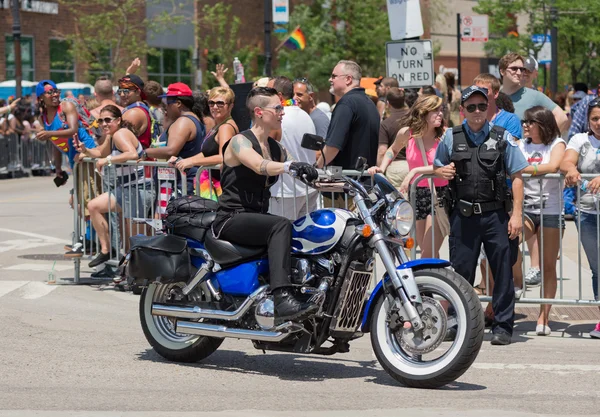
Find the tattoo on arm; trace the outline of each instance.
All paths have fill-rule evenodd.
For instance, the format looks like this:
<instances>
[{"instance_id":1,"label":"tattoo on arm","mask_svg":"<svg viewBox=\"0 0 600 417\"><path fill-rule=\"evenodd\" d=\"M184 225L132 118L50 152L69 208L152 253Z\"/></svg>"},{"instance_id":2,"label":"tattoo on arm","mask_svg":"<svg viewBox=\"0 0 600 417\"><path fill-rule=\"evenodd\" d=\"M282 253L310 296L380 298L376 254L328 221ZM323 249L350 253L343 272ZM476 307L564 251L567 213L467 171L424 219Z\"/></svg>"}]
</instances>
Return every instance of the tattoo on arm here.
<instances>
[{"instance_id":1,"label":"tattoo on arm","mask_svg":"<svg viewBox=\"0 0 600 417\"><path fill-rule=\"evenodd\" d=\"M260 171L261 175L268 175L267 172L267 167L270 161L265 159L266 160L263 160L260 167Z\"/></svg>"},{"instance_id":2,"label":"tattoo on arm","mask_svg":"<svg viewBox=\"0 0 600 417\"><path fill-rule=\"evenodd\" d=\"M385 157L388 158L389 160L393 160L394 159L394 155L393 151L389 150L387 152L386 150Z\"/></svg>"},{"instance_id":3,"label":"tattoo on arm","mask_svg":"<svg viewBox=\"0 0 600 417\"><path fill-rule=\"evenodd\" d=\"M249 140L242 136L237 136L233 138L232 143L232 148L235 154L238 155L241 151L243 149L248 148L252 148L252 146Z\"/></svg>"}]
</instances>

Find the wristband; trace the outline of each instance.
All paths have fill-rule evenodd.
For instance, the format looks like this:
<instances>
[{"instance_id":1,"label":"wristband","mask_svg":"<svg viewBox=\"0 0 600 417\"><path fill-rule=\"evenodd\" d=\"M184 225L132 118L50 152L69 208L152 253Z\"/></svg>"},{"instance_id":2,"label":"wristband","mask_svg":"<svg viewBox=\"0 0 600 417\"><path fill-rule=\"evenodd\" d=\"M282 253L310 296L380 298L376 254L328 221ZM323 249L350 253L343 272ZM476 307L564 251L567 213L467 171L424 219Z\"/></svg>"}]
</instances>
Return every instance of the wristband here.
<instances>
[{"instance_id":1,"label":"wristband","mask_svg":"<svg viewBox=\"0 0 600 417\"><path fill-rule=\"evenodd\" d=\"M536 163L532 164L532 165L534 169L533 175L535 175L533 176L537 175L538 169L538 165L539 164Z\"/></svg>"},{"instance_id":2,"label":"wristband","mask_svg":"<svg viewBox=\"0 0 600 417\"><path fill-rule=\"evenodd\" d=\"M284 163L284 173L289 173L291 164L292 164L292 161L288 161Z\"/></svg>"},{"instance_id":3,"label":"wristband","mask_svg":"<svg viewBox=\"0 0 600 417\"><path fill-rule=\"evenodd\" d=\"M107 162L107 164L110 168L112 165L112 155L110 155L105 158Z\"/></svg>"}]
</instances>

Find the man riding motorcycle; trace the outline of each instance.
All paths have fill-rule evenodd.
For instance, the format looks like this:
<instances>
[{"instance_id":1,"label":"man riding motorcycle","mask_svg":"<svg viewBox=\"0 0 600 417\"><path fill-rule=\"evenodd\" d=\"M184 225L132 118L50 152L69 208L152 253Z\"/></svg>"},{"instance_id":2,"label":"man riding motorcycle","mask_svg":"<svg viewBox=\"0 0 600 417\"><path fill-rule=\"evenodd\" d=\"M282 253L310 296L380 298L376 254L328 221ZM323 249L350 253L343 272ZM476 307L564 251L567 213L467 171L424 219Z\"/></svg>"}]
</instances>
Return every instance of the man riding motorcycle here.
<instances>
[{"instance_id":1,"label":"man riding motorcycle","mask_svg":"<svg viewBox=\"0 0 600 417\"><path fill-rule=\"evenodd\" d=\"M261 87L254 89L249 93L246 104L251 115L253 127L233 137L223 148L223 161L221 177L222 194L219 199L219 205L216 219L212 226L213 237L244 246L268 246L270 285L274 295L275 315L280 320L295 320L306 317L318 310L317 304L300 302L293 296L290 282L292 226L288 219L278 216L267 214L271 195L270 188L277 180L279 175L285 173L312 181L318 178L317 170L308 163L293 161L283 146L269 136L270 132L281 128L281 122L285 108L281 105L276 89Z\"/></svg>"}]
</instances>

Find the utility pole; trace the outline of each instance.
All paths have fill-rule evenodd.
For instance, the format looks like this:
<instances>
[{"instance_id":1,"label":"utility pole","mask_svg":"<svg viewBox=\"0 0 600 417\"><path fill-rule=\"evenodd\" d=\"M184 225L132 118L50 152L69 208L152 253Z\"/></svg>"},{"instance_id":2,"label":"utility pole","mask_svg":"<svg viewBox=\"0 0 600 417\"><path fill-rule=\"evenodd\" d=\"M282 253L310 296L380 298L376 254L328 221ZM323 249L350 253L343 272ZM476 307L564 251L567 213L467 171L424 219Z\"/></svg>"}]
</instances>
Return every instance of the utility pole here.
<instances>
[{"instance_id":1,"label":"utility pole","mask_svg":"<svg viewBox=\"0 0 600 417\"><path fill-rule=\"evenodd\" d=\"M550 86L550 90L553 98L555 96L558 90L558 33L557 29L556 24L558 18L558 14L556 6L556 0L552 0L552 5L550 10L551 32L551 51Z\"/></svg>"},{"instance_id":2,"label":"utility pole","mask_svg":"<svg viewBox=\"0 0 600 417\"><path fill-rule=\"evenodd\" d=\"M16 97L22 97L22 70L21 47L20 43L21 35L20 10L20 0L12 0L12 4L13 30L13 42L15 61L15 75Z\"/></svg>"},{"instance_id":3,"label":"utility pole","mask_svg":"<svg viewBox=\"0 0 600 417\"><path fill-rule=\"evenodd\" d=\"M272 66L271 43L271 38L272 16L272 0L264 0L264 45L265 61L264 74L270 78L272 74Z\"/></svg>"},{"instance_id":4,"label":"utility pole","mask_svg":"<svg viewBox=\"0 0 600 417\"><path fill-rule=\"evenodd\" d=\"M201 56L199 42L199 9L198 0L193 0L194 15L193 19L194 31L194 38L193 65L194 76L193 81L193 87L196 89L201 89L202 81L202 73L200 57Z\"/></svg>"},{"instance_id":5,"label":"utility pole","mask_svg":"<svg viewBox=\"0 0 600 417\"><path fill-rule=\"evenodd\" d=\"M460 13L457 13L457 73L458 71L457 78L457 83L459 89L462 85L461 82L461 30L461 17Z\"/></svg>"}]
</instances>

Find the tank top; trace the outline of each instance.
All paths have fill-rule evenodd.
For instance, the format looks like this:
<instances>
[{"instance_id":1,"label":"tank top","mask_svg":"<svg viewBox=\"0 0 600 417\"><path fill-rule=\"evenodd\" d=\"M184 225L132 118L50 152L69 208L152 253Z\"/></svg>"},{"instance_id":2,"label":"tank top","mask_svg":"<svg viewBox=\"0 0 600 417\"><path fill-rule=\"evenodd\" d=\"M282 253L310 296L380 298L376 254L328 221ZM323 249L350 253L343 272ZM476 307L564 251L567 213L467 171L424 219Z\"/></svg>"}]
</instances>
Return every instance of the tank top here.
<instances>
[{"instance_id":1,"label":"tank top","mask_svg":"<svg viewBox=\"0 0 600 417\"><path fill-rule=\"evenodd\" d=\"M74 166L74 159L77 154L77 152L73 145L73 137L52 137L51 140L54 146L59 149L62 153L67 155L72 169ZM49 131L55 131L64 130L69 128L68 124L62 120L57 111L52 121L53 122L48 122L46 113L43 110L42 115L42 119L44 130ZM78 138L88 149L95 148L95 143L93 139L90 135L87 129L83 128L80 123L78 130Z\"/></svg>"},{"instance_id":2,"label":"tank top","mask_svg":"<svg viewBox=\"0 0 600 417\"><path fill-rule=\"evenodd\" d=\"M407 144L406 151L406 159L410 170L424 166L422 154L416 140L412 135ZM433 165L435 158L436 151L439 143L436 141L435 145L425 152L429 165ZM448 185L448 181L440 178L436 178L433 180L435 187L440 187ZM426 178L417 183L417 187L429 187L429 182Z\"/></svg>"},{"instance_id":3,"label":"tank top","mask_svg":"<svg viewBox=\"0 0 600 417\"><path fill-rule=\"evenodd\" d=\"M195 138L191 141L185 142L177 157L186 158L194 156L201 152L202 141L205 135L205 131L204 124L194 117L190 115L181 116L187 118L193 122L195 126L196 132ZM194 188L194 179L198 170L198 167L191 167L187 173L187 186L188 192L192 192ZM168 132L169 128L166 133L167 134L166 141L168 145ZM178 169L177 172L178 180L180 177L180 173Z\"/></svg>"},{"instance_id":4,"label":"tank top","mask_svg":"<svg viewBox=\"0 0 600 417\"><path fill-rule=\"evenodd\" d=\"M119 165L114 168L114 174L117 178L116 181L117 185L123 186L129 184L129 183L142 184L146 181L144 177L144 166L124 165ZM115 144L111 139L111 156L117 156L123 153L115 146ZM143 150L141 143L138 139L138 144L136 150L138 157L141 157Z\"/></svg>"},{"instance_id":5,"label":"tank top","mask_svg":"<svg viewBox=\"0 0 600 417\"><path fill-rule=\"evenodd\" d=\"M149 147L151 145L152 133L152 120L150 116L149 108L142 102L137 102L129 105L123 110L123 114L129 110L134 108L138 108L144 111L146 116L147 122L147 126L145 131L137 136L138 140L142 145L144 149Z\"/></svg>"},{"instance_id":6,"label":"tank top","mask_svg":"<svg viewBox=\"0 0 600 417\"><path fill-rule=\"evenodd\" d=\"M227 217L234 213L244 212L259 213L267 213L269 206L269 200L271 196L270 188L277 180L279 176L272 176L266 177L255 172L242 164L234 167L230 167L223 162L222 168L221 179L222 194L219 198L218 217ZM269 137L268 144L273 161L281 161L282 153L280 145L273 139ZM252 144L253 149L262 157L262 150L259 141L251 130L241 132ZM224 153L230 142L224 145L223 151Z\"/></svg>"},{"instance_id":7,"label":"tank top","mask_svg":"<svg viewBox=\"0 0 600 417\"><path fill-rule=\"evenodd\" d=\"M216 139L217 133L218 135L219 128L225 124L228 124L234 128L235 134L238 134L238 130L231 124L227 122L231 119L228 119L216 126L208 132L202 143L201 147L201 151L205 157L214 156L219 154L219 144ZM221 179L220 178L220 170L211 170L211 176L217 180Z\"/></svg>"}]
</instances>

